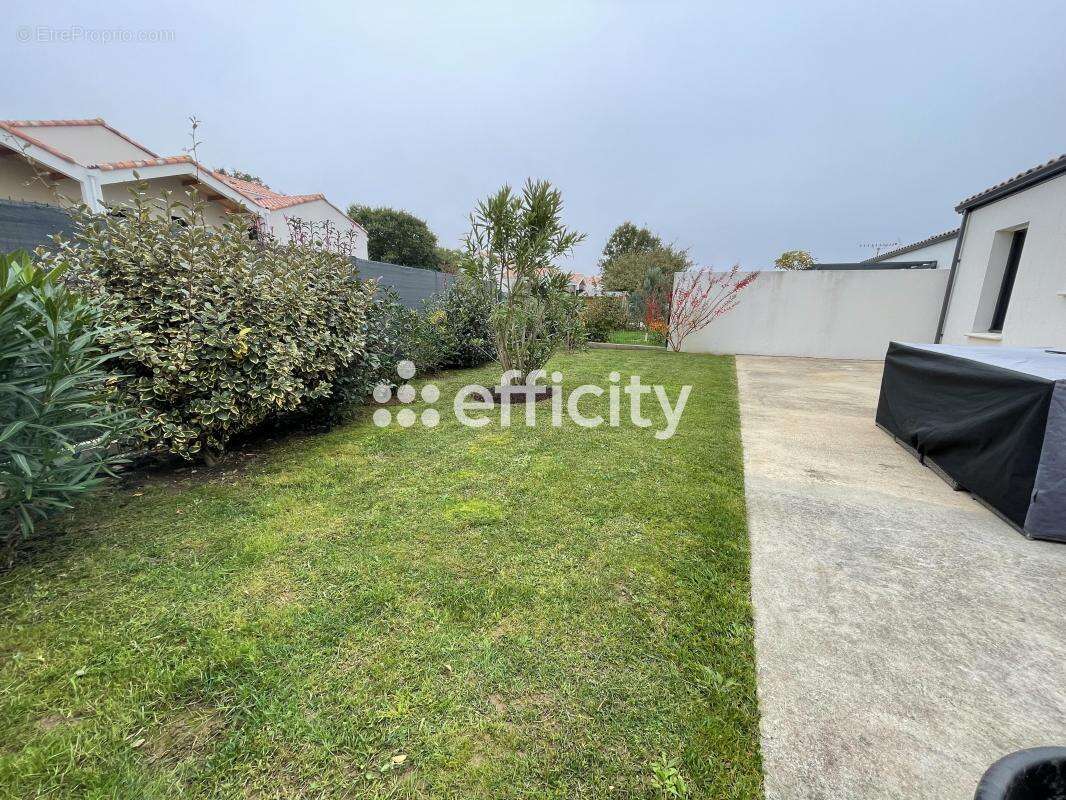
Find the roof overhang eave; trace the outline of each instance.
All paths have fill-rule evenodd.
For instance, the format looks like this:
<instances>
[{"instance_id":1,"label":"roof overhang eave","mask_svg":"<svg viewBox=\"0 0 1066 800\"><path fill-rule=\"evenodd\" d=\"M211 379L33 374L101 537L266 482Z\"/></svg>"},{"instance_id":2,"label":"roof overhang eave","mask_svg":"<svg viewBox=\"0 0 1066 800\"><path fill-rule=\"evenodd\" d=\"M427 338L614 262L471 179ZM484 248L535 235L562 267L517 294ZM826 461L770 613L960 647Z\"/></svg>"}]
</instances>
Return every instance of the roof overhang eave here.
<instances>
[{"instance_id":1,"label":"roof overhang eave","mask_svg":"<svg viewBox=\"0 0 1066 800\"><path fill-rule=\"evenodd\" d=\"M1066 173L1066 158L1060 158L1042 167L1008 182L1003 185L966 199L955 207L955 212L962 213L974 210L1057 177Z\"/></svg>"},{"instance_id":2,"label":"roof overhang eave","mask_svg":"<svg viewBox=\"0 0 1066 800\"><path fill-rule=\"evenodd\" d=\"M47 148L43 148L21 136L12 132L7 128L0 125L0 145L28 160L36 162L51 172L58 173L77 182L83 182L87 174L87 169Z\"/></svg>"},{"instance_id":3,"label":"roof overhang eave","mask_svg":"<svg viewBox=\"0 0 1066 800\"><path fill-rule=\"evenodd\" d=\"M173 164L151 165L142 167L100 170L93 169L101 185L128 183L156 180L169 177L186 177L189 185L202 184L214 195L211 199L222 198L233 206L232 210L240 209L253 214L263 214L265 210L194 162L183 162Z\"/></svg>"}]
</instances>

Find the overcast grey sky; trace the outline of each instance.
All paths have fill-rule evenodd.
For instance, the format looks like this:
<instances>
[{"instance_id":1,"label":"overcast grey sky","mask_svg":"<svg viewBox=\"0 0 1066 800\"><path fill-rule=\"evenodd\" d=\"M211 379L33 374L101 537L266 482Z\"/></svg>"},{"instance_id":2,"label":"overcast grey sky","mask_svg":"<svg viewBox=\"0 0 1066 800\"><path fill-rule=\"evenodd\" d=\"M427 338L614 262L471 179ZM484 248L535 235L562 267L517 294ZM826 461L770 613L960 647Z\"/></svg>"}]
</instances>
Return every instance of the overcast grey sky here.
<instances>
[{"instance_id":1,"label":"overcast grey sky","mask_svg":"<svg viewBox=\"0 0 1066 800\"><path fill-rule=\"evenodd\" d=\"M527 176L549 178L563 190L568 224L590 235L569 266L590 273L612 227L627 219L646 225L705 265L764 267L783 249L808 248L819 261L856 260L871 254L861 243L923 237L956 226L955 202L1066 150L1066 2L990 2L618 3L292 3L6 2L0 48L5 67L0 118L100 117L161 154L181 154L190 113L203 120L201 159L210 166L236 166L258 174L276 189L294 193L322 191L341 208L352 202L402 207L426 219L445 245L457 245L473 202L506 182L519 185ZM92 43L90 30L170 30L161 43ZM65 30L80 28L83 42L40 42L39 28Z\"/></svg>"}]
</instances>

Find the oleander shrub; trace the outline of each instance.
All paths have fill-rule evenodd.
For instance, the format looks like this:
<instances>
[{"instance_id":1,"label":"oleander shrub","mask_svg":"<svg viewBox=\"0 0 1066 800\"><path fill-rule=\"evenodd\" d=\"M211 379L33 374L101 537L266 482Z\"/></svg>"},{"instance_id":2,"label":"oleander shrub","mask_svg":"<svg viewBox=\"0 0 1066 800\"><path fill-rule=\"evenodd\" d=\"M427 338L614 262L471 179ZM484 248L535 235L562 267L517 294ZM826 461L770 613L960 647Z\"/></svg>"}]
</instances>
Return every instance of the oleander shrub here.
<instances>
[{"instance_id":1,"label":"oleander shrub","mask_svg":"<svg viewBox=\"0 0 1066 800\"><path fill-rule=\"evenodd\" d=\"M548 182L529 179L518 194L507 185L477 204L470 217L471 228L465 239L466 249L462 266L464 273L496 287L489 322L497 359L510 380L515 380L541 369L556 350L567 345L562 325L565 316L562 294L566 294L566 281L553 264L557 259L569 254L586 236L570 229L562 221L563 204L561 192Z\"/></svg>"},{"instance_id":2,"label":"oleander shrub","mask_svg":"<svg viewBox=\"0 0 1066 800\"><path fill-rule=\"evenodd\" d=\"M569 290L569 277L555 268L535 273L512 289L506 303L497 303L491 321L494 325L498 348L502 348L504 339L513 343L511 367L527 375L533 370L542 368L557 350L571 351L584 346L588 339L582 318L583 299Z\"/></svg>"},{"instance_id":3,"label":"oleander shrub","mask_svg":"<svg viewBox=\"0 0 1066 800\"><path fill-rule=\"evenodd\" d=\"M585 305L582 317L584 325L590 339L594 341L605 341L607 336L611 331L629 328L630 320L625 298L606 296L585 298Z\"/></svg>"},{"instance_id":4,"label":"oleander shrub","mask_svg":"<svg viewBox=\"0 0 1066 800\"><path fill-rule=\"evenodd\" d=\"M366 320L374 286L359 280L351 260L306 236L285 244L248 237L249 219L236 214L219 229L205 224L200 203L148 198L141 187L121 214L93 215L77 210L72 241L60 241L48 264L65 270L100 308L111 330L101 341L117 355L108 363L120 378L116 386L124 403L137 411L140 422L134 444L144 451L214 459L234 436L270 420L297 413L332 396L342 375L364 358L367 343Z\"/></svg>"},{"instance_id":5,"label":"oleander shrub","mask_svg":"<svg viewBox=\"0 0 1066 800\"><path fill-rule=\"evenodd\" d=\"M60 281L60 269L46 269L34 264L25 252L0 257L0 515L4 519L0 531L0 567L10 566L18 541L32 533L36 522L52 513L68 507L73 499L95 488L123 459L113 445L130 424L128 416L115 406L106 363L115 357L105 352L100 342L116 335L102 320L102 311Z\"/></svg>"}]
</instances>

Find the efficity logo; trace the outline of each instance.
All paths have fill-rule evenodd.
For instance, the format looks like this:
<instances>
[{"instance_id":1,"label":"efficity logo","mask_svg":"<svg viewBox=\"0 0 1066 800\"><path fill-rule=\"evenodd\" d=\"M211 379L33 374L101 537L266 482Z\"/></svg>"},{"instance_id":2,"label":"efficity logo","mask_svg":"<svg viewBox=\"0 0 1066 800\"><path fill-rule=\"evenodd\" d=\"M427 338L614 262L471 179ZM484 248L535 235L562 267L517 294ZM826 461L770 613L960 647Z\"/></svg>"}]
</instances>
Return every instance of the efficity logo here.
<instances>
[{"instance_id":1,"label":"efficity logo","mask_svg":"<svg viewBox=\"0 0 1066 800\"><path fill-rule=\"evenodd\" d=\"M564 396L563 373L555 371L550 374L551 384L540 383L550 376L545 370L535 370L519 385L550 391L547 403L517 401L497 403L490 388L477 384L469 384L459 389L452 400L451 411L459 423L467 427L480 428L498 421L491 411L499 407L498 425L509 428L515 415L520 417L527 427L535 427L539 419L549 416L551 427L562 427L565 418L582 428L620 427L623 419L623 404L628 412L628 423L644 429L656 427L658 421L645 415L643 401L652 394L662 413L653 437L660 440L670 439L675 434L692 390L691 385L682 385L676 399L672 403L665 386L643 383L639 375L632 375L623 383L619 372L613 370L607 377L607 385L585 384L573 388ZM404 429L419 423L428 428L438 427L442 414L435 406L441 398L440 388L431 382L417 390L410 382L416 374L416 365L407 359L397 364L396 373L403 382L395 388L384 382L375 386L372 394L376 403L403 406L394 413L390 408L380 407L373 412L374 425L384 428L395 423ZM606 413L589 414L580 406L584 398L601 398L607 395ZM499 386L512 386L523 378L520 372L513 370L501 374ZM419 413L409 406L420 397L428 406Z\"/></svg>"},{"instance_id":2,"label":"efficity logo","mask_svg":"<svg viewBox=\"0 0 1066 800\"><path fill-rule=\"evenodd\" d=\"M427 427L436 427L440 421L440 414L436 408L430 407L423 410L419 417L412 408L401 408L395 415L396 424L404 428L412 427L420 418L422 424ZM406 382L396 388L396 400L402 404L412 404L419 394L412 384ZM378 383L372 393L375 401L381 404L389 403L393 400L392 387L386 383ZM416 374L415 364L409 360L403 360L398 363L396 368L398 376L405 381L410 381ZM421 394L423 401L432 406L440 399L440 391L436 385L429 383L422 387ZM379 427L387 427L393 422L393 414L388 408L378 408L373 415L373 422Z\"/></svg>"}]
</instances>

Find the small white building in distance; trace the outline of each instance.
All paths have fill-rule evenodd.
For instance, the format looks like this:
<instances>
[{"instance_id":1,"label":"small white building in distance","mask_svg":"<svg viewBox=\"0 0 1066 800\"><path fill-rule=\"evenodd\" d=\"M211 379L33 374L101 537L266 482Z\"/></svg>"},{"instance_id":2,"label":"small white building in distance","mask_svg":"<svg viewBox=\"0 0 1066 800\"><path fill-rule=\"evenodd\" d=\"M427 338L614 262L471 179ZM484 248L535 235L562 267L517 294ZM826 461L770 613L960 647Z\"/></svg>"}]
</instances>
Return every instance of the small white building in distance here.
<instances>
[{"instance_id":1,"label":"small white building in distance","mask_svg":"<svg viewBox=\"0 0 1066 800\"><path fill-rule=\"evenodd\" d=\"M899 247L865 260L862 264L876 264L896 262L914 262L925 261L936 262L936 269L950 269L959 232L956 228L904 246Z\"/></svg>"},{"instance_id":2,"label":"small white building in distance","mask_svg":"<svg viewBox=\"0 0 1066 800\"><path fill-rule=\"evenodd\" d=\"M587 275L577 272L568 274L568 279L570 291L587 296L600 296L603 292L601 278L597 275Z\"/></svg>"},{"instance_id":3,"label":"small white building in distance","mask_svg":"<svg viewBox=\"0 0 1066 800\"><path fill-rule=\"evenodd\" d=\"M16 201L55 204L60 200L82 203L96 212L130 203L130 188L141 182L147 183L149 196L160 197L166 190L179 199L192 188L206 203L205 216L209 224L221 224L231 213L251 214L257 221L255 229L268 232L283 243L289 240L290 219L321 226L329 222L341 237L352 239L352 256L367 259L368 232L320 194L284 195L257 184L214 172L187 155L162 157L99 119L76 120L0 120L0 198Z\"/></svg>"}]
</instances>

